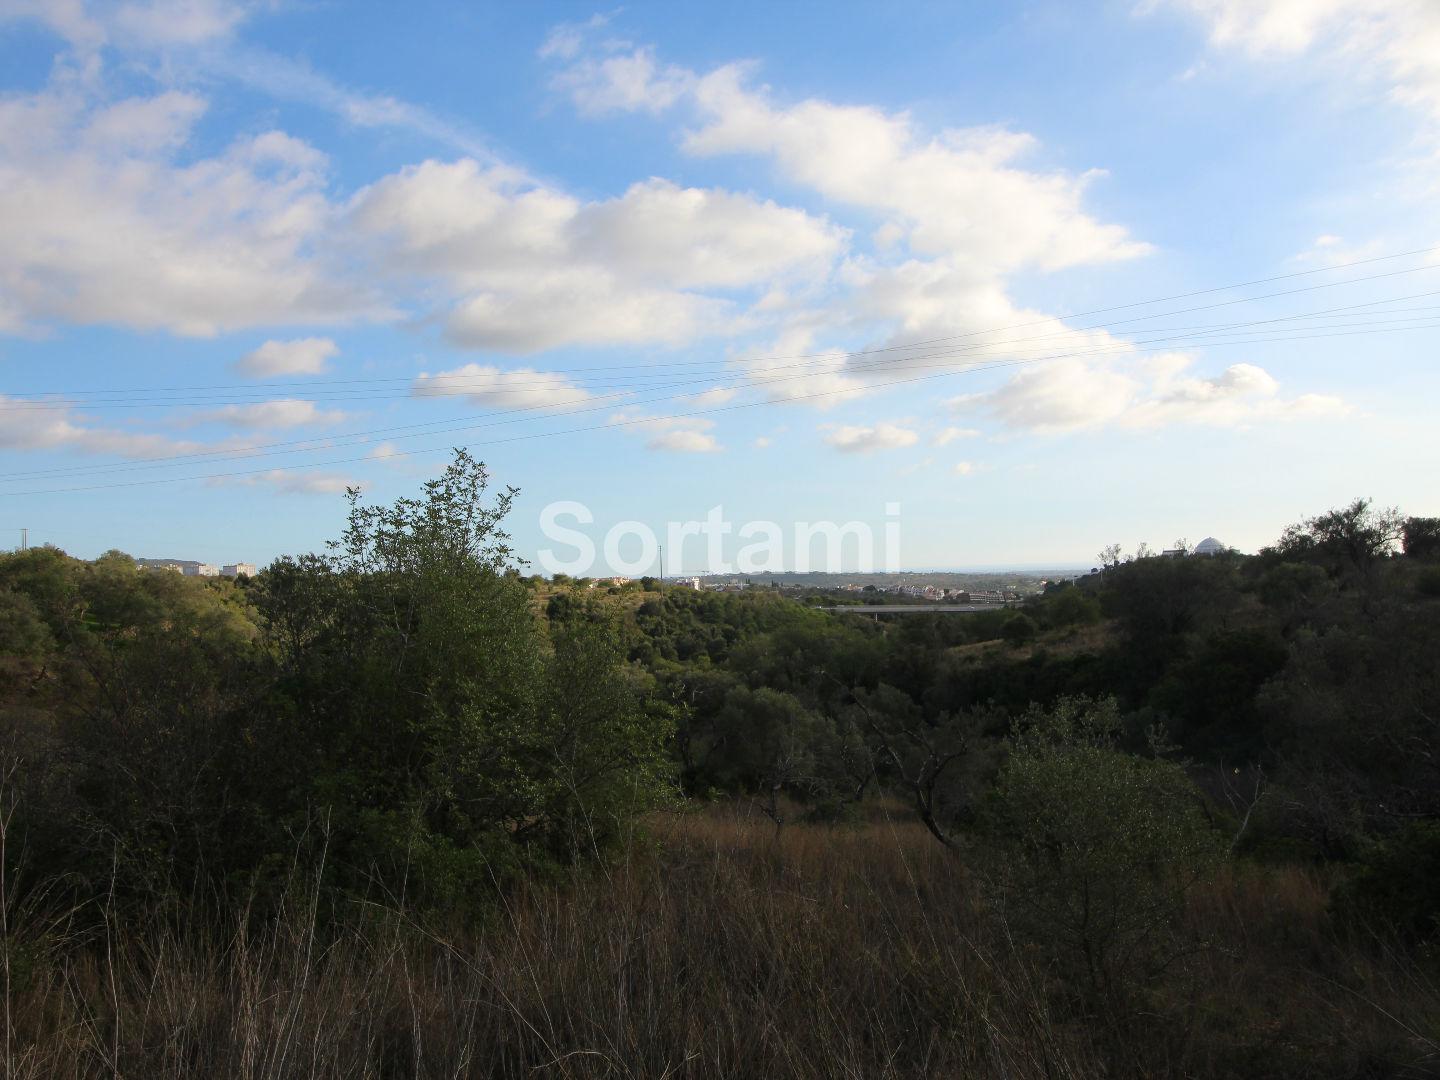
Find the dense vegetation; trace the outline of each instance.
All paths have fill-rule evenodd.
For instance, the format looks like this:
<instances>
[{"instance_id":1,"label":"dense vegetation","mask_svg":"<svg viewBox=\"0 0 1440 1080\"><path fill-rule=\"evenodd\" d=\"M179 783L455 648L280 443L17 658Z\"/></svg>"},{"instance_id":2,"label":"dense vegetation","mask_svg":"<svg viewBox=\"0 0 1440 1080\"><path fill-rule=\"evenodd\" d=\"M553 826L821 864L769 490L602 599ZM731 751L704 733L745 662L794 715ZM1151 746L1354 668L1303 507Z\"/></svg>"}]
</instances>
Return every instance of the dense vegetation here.
<instances>
[{"instance_id":1,"label":"dense vegetation","mask_svg":"<svg viewBox=\"0 0 1440 1080\"><path fill-rule=\"evenodd\" d=\"M490 493L484 467L463 455L418 497L380 508L351 497L347 527L326 553L277 561L253 581L196 580L144 569L116 551L88 563L45 548L0 557L0 904L6 1076L972 1075L1423 1076L1440 1067L1440 519L1404 518L1361 501L1296 525L1258 556L1118 558L1015 609L969 615L833 616L772 592L715 595L646 583L598 588L521 576L502 529L513 492Z\"/></svg>"}]
</instances>

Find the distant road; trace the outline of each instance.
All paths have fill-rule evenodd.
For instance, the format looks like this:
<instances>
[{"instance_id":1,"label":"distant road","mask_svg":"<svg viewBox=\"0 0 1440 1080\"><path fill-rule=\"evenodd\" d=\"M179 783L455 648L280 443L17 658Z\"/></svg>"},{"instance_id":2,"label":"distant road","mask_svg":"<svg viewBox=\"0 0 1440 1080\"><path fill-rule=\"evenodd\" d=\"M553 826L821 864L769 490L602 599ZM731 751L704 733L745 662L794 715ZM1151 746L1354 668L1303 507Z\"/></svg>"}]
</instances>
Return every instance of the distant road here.
<instances>
[{"instance_id":1,"label":"distant road","mask_svg":"<svg viewBox=\"0 0 1440 1080\"><path fill-rule=\"evenodd\" d=\"M961 613L972 613L1004 609L1008 605L1002 604L922 604L908 605L842 605L821 607L820 609L834 613L887 614Z\"/></svg>"}]
</instances>

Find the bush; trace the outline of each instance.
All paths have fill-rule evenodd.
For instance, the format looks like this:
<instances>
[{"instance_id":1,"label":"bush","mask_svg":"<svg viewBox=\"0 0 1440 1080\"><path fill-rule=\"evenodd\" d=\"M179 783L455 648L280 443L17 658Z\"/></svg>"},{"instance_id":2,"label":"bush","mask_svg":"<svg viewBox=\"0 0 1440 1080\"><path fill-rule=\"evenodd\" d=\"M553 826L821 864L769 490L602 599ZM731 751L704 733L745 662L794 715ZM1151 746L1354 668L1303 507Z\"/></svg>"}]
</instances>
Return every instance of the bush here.
<instances>
[{"instance_id":1,"label":"bush","mask_svg":"<svg viewBox=\"0 0 1440 1080\"><path fill-rule=\"evenodd\" d=\"M1038 633L1038 627L1035 621L1023 613L1018 613L1005 620L1001 627L1001 637L1008 644L1017 648L1034 641Z\"/></svg>"},{"instance_id":2,"label":"bush","mask_svg":"<svg viewBox=\"0 0 1440 1080\"><path fill-rule=\"evenodd\" d=\"M1122 723L1113 700L1062 699L1049 713L1033 710L1016 725L1009 752L984 811L984 830L997 858L998 900L1020 928L1053 951L1089 991L1111 996L1160 972L1181 949L1175 934L1188 890L1204 876L1219 845L1203 816L1199 794L1178 764L1126 754L1116 746Z\"/></svg>"},{"instance_id":3,"label":"bush","mask_svg":"<svg viewBox=\"0 0 1440 1080\"><path fill-rule=\"evenodd\" d=\"M1416 590L1422 596L1428 598L1435 598L1440 597L1440 567L1427 567L1419 575L1416 580Z\"/></svg>"},{"instance_id":4,"label":"bush","mask_svg":"<svg viewBox=\"0 0 1440 1080\"><path fill-rule=\"evenodd\" d=\"M1365 854L1359 875L1337 895L1336 907L1342 915L1378 923L1415 942L1433 942L1440 938L1440 822L1412 822L1407 828L1377 844Z\"/></svg>"}]
</instances>

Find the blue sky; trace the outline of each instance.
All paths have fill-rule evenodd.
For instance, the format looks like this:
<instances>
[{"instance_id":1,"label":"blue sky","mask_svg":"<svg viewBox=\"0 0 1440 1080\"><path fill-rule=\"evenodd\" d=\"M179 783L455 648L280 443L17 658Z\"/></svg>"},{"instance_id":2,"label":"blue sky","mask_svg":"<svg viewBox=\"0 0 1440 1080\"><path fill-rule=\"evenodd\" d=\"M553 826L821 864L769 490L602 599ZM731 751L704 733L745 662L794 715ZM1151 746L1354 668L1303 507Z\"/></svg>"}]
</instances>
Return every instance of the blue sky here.
<instances>
[{"instance_id":1,"label":"blue sky","mask_svg":"<svg viewBox=\"0 0 1440 1080\"><path fill-rule=\"evenodd\" d=\"M1101 546L1214 536L1252 551L1295 519L1362 495L1418 513L1440 513L1436 351L1440 323L1440 8L1430 0L1150 0L1146 2L642 5L233 3L228 0L0 0L0 544L51 542L85 557L115 546L139 555L256 562L316 547L339 531L346 484L384 501L412 491L463 444L521 492L510 527L523 555L548 545L537 524L546 504L575 499L591 508L596 546L614 523L700 520L717 504L727 520L873 522L899 502L905 567L1089 564ZM671 569L706 570L698 543Z\"/></svg>"}]
</instances>

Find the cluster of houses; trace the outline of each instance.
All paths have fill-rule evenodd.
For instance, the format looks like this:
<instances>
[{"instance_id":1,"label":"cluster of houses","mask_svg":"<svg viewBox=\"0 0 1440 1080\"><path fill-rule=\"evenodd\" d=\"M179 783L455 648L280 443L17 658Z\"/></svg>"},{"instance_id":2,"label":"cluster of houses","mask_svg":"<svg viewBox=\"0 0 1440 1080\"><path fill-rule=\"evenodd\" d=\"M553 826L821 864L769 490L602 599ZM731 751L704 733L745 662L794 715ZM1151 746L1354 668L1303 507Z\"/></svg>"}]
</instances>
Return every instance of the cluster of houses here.
<instances>
[{"instance_id":1,"label":"cluster of houses","mask_svg":"<svg viewBox=\"0 0 1440 1080\"><path fill-rule=\"evenodd\" d=\"M143 569L174 572L193 577L226 577L233 578L241 576L254 577L257 573L257 568L254 564L239 562L233 564L215 565L192 560L152 559L136 559L137 567Z\"/></svg>"},{"instance_id":2,"label":"cluster of houses","mask_svg":"<svg viewBox=\"0 0 1440 1080\"><path fill-rule=\"evenodd\" d=\"M1018 592L1006 590L969 590L931 585L905 584L870 586L847 584L840 588L848 592L862 592L868 589L921 599L967 604L1002 604L1022 598Z\"/></svg>"}]
</instances>

